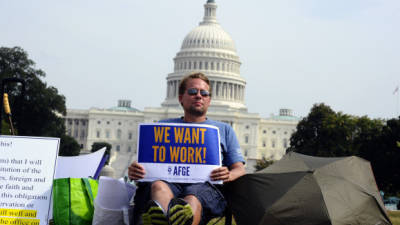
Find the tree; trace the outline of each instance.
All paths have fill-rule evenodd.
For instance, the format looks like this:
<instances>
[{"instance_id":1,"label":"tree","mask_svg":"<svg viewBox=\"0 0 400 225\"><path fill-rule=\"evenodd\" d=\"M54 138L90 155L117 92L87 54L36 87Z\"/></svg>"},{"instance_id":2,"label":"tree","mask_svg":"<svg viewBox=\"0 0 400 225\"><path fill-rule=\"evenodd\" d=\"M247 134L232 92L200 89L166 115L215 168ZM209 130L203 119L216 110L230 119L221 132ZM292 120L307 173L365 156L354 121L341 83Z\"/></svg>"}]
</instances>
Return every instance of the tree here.
<instances>
[{"instance_id":1,"label":"tree","mask_svg":"<svg viewBox=\"0 0 400 225\"><path fill-rule=\"evenodd\" d=\"M0 47L0 80L7 78L18 78L24 80L25 84L25 94L21 99L21 86L15 83L9 83L5 90L8 94L12 113L12 117L14 125L19 135L28 136L36 136L61 137L61 145L60 153L68 155L79 153L76 149L62 149L69 147L76 147L76 144L65 144L62 142L72 142L66 138L64 121L63 117L66 113L65 101L65 97L59 94L55 87L49 86L41 79L45 77L45 72L35 68L35 64L32 60L28 58L28 53L19 47L10 48Z\"/></svg>"},{"instance_id":2,"label":"tree","mask_svg":"<svg viewBox=\"0 0 400 225\"><path fill-rule=\"evenodd\" d=\"M379 188L388 193L395 194L400 188L400 168L398 165L400 158L400 148L397 144L400 139L400 119L393 119L386 121L378 119L369 119L367 116L359 117L344 114L340 112L336 113L328 106L324 104L317 104L312 107L309 114L298 123L296 132L292 134L290 141L291 145L288 151L293 151L312 156L333 157L349 156L353 155L361 157L371 162L372 168Z\"/></svg>"},{"instance_id":3,"label":"tree","mask_svg":"<svg viewBox=\"0 0 400 225\"><path fill-rule=\"evenodd\" d=\"M80 147L76 140L72 137L65 134L61 137L61 142L60 146L59 155L64 156L74 156L79 155L80 151Z\"/></svg>"},{"instance_id":4,"label":"tree","mask_svg":"<svg viewBox=\"0 0 400 225\"><path fill-rule=\"evenodd\" d=\"M274 162L273 160L269 160L264 157L263 158L256 161L256 165L254 165L254 168L257 170L255 171L259 171L273 164Z\"/></svg>"},{"instance_id":5,"label":"tree","mask_svg":"<svg viewBox=\"0 0 400 225\"><path fill-rule=\"evenodd\" d=\"M9 123L6 123L4 118L1 122L2 123L1 130L1 134L5 135L9 135L11 134L10 130L10 126Z\"/></svg>"},{"instance_id":6,"label":"tree","mask_svg":"<svg viewBox=\"0 0 400 225\"><path fill-rule=\"evenodd\" d=\"M298 123L296 132L290 138L291 145L287 151L294 151L309 155L320 156L324 157L341 156L349 155L353 153L353 149L348 140L352 138L354 123L351 116L340 113L336 113L328 106L324 104L315 104L312 108L309 114Z\"/></svg>"},{"instance_id":7,"label":"tree","mask_svg":"<svg viewBox=\"0 0 400 225\"><path fill-rule=\"evenodd\" d=\"M370 154L364 157L371 161L373 167L377 182L379 187L385 187L384 191L390 194L395 194L400 197L400 168L399 164L400 160L400 146L397 144L400 140L400 116L399 118L386 121L386 125L382 127L381 136L380 134L375 142L375 149L368 149L370 150L366 153Z\"/></svg>"},{"instance_id":8,"label":"tree","mask_svg":"<svg viewBox=\"0 0 400 225\"><path fill-rule=\"evenodd\" d=\"M111 154L112 145L106 142L94 142L92 145L92 147L91 152L95 152L101 149L101 148L106 147L106 150L105 154L109 156L106 162L106 165L108 165L110 160Z\"/></svg>"}]
</instances>

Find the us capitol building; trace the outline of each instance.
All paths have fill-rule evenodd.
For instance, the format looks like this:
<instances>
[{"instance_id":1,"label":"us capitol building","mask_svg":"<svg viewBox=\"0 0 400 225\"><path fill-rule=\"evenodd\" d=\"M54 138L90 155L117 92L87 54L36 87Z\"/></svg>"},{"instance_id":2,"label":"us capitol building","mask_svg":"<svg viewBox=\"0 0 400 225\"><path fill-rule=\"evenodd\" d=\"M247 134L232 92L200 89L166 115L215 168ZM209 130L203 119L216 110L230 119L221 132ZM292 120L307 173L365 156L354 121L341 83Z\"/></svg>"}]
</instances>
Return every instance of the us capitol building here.
<instances>
[{"instance_id":1,"label":"us capitol building","mask_svg":"<svg viewBox=\"0 0 400 225\"><path fill-rule=\"evenodd\" d=\"M246 81L240 75L240 60L236 50L234 42L228 33L224 31L217 21L216 16L217 5L214 0L208 0L204 7L204 20L184 38L181 48L174 59L174 71L167 75L167 87L166 96L160 107L147 107L142 111L132 107L130 100L118 100L118 106L106 109L92 108L85 110L68 109L65 122L68 134L76 139L83 150L90 150L93 142L106 142L112 145L111 165L115 172L116 177L123 176L131 162L137 159L137 143L138 127L139 123L155 122L167 118L173 118L183 116L183 111L178 101L178 89L180 78L194 71L199 71L207 75L210 79L212 92L212 101L207 114L208 118L228 123L233 127L236 133L241 147L242 153L246 160L246 167L247 171L253 171L256 160L264 157L267 159L278 160L284 155L289 143L290 136L294 132L299 119L295 117L290 109L279 109L279 115L272 115L268 118L262 118L256 113L249 113L246 106L244 97L245 93Z\"/></svg>"}]
</instances>

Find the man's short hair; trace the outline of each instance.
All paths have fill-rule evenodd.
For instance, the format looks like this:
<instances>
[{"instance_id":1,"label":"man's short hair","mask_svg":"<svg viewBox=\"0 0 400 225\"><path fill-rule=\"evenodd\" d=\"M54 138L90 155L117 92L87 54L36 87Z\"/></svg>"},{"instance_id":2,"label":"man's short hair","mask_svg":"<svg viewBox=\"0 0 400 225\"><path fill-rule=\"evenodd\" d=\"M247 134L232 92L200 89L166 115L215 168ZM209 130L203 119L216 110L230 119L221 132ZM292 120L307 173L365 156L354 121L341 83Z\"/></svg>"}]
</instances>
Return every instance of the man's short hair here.
<instances>
[{"instance_id":1,"label":"man's short hair","mask_svg":"<svg viewBox=\"0 0 400 225\"><path fill-rule=\"evenodd\" d=\"M188 80L191 79L200 79L207 83L207 84L209 87L210 97L211 95L211 87L210 82L207 76L200 72L196 72L185 76L180 82L179 87L179 95L183 95L186 90L186 85Z\"/></svg>"}]
</instances>

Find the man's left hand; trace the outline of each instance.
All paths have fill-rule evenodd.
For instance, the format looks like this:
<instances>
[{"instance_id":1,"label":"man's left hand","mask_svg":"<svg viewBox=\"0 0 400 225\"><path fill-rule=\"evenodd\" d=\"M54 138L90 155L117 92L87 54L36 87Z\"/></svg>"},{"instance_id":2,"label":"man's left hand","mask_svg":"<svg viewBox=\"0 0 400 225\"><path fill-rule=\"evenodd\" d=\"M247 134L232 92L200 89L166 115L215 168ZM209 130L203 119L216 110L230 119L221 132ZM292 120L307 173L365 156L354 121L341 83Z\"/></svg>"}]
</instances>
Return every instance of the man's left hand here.
<instances>
[{"instance_id":1,"label":"man's left hand","mask_svg":"<svg viewBox=\"0 0 400 225\"><path fill-rule=\"evenodd\" d=\"M214 181L222 180L224 182L229 182L230 180L230 172L228 168L224 166L222 167L220 167L213 170L210 175L211 180Z\"/></svg>"}]
</instances>

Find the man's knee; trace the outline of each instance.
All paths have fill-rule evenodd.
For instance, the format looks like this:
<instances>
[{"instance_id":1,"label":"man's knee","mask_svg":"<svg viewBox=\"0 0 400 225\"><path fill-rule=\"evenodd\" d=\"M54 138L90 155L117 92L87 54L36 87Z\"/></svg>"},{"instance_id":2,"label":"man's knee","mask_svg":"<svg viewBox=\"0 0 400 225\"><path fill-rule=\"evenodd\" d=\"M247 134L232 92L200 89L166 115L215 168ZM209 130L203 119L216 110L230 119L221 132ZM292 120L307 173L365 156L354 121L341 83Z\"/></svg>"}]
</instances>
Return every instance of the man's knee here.
<instances>
[{"instance_id":1,"label":"man's knee","mask_svg":"<svg viewBox=\"0 0 400 225\"><path fill-rule=\"evenodd\" d=\"M171 190L168 185L168 184L163 181L157 180L159 181L154 181L151 186L151 189L152 193L159 192L171 192Z\"/></svg>"},{"instance_id":2,"label":"man's knee","mask_svg":"<svg viewBox=\"0 0 400 225\"><path fill-rule=\"evenodd\" d=\"M189 203L192 207L192 208L196 209L200 209L201 211L202 207L200 200L194 195L188 195L184 197L184 200Z\"/></svg>"},{"instance_id":3,"label":"man's knee","mask_svg":"<svg viewBox=\"0 0 400 225\"><path fill-rule=\"evenodd\" d=\"M201 205L201 203L198 198L194 195L188 195L184 197L184 201L185 200L188 202L193 202L193 203Z\"/></svg>"}]
</instances>

